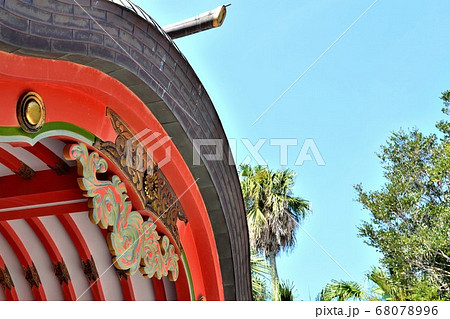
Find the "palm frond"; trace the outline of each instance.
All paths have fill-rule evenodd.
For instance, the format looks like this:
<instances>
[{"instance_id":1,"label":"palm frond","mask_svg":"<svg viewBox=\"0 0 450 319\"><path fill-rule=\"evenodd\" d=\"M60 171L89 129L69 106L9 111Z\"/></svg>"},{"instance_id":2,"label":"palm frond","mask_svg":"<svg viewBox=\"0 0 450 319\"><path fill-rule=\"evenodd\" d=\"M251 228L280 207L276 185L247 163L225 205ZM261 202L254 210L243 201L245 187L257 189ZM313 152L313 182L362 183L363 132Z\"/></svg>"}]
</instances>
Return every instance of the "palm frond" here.
<instances>
[{"instance_id":1,"label":"palm frond","mask_svg":"<svg viewBox=\"0 0 450 319\"><path fill-rule=\"evenodd\" d=\"M321 292L319 296L319 301L331 301L335 300L339 301L354 300L362 300L365 295L362 285L356 282L352 281L344 281L332 280L332 282L326 285L326 286Z\"/></svg>"},{"instance_id":2,"label":"palm frond","mask_svg":"<svg viewBox=\"0 0 450 319\"><path fill-rule=\"evenodd\" d=\"M266 261L265 257L259 255L252 251L250 260L251 270L252 274L263 277L268 278L270 274L270 270L269 266Z\"/></svg>"},{"instance_id":3,"label":"palm frond","mask_svg":"<svg viewBox=\"0 0 450 319\"><path fill-rule=\"evenodd\" d=\"M295 295L295 286L293 282L287 281L283 281L279 283L279 296L278 300L281 301L294 301Z\"/></svg>"},{"instance_id":4,"label":"palm frond","mask_svg":"<svg viewBox=\"0 0 450 319\"><path fill-rule=\"evenodd\" d=\"M406 292L400 285L396 284L390 276L384 271L378 267L374 267L368 275L367 273L367 278L373 282L375 286L372 290L373 293L380 296L382 300L391 301L393 300L400 301L405 299Z\"/></svg>"},{"instance_id":5,"label":"palm frond","mask_svg":"<svg viewBox=\"0 0 450 319\"><path fill-rule=\"evenodd\" d=\"M267 287L268 283L268 278L270 274L269 266L266 261L264 257L259 255L253 251L251 251L251 256L250 260L252 283L252 291L253 299L257 301L262 301L271 299L271 295Z\"/></svg>"}]
</instances>

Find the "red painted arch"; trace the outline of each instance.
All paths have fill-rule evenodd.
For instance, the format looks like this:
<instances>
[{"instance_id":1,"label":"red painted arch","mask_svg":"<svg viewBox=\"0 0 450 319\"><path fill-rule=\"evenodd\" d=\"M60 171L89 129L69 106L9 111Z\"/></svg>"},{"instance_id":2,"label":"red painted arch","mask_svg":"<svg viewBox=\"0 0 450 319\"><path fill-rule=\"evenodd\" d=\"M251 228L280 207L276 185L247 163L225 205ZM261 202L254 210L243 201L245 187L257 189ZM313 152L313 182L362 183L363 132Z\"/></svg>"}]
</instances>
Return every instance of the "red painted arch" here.
<instances>
[{"instance_id":1,"label":"red painted arch","mask_svg":"<svg viewBox=\"0 0 450 319\"><path fill-rule=\"evenodd\" d=\"M120 116L135 133L149 128L161 134L150 146L168 135L162 126L141 100L117 80L95 69L68 62L18 56L6 53L0 53L0 92L5 111L0 120L0 126L18 126L15 110L15 105L22 94L30 90L38 92L46 103L47 117L46 122L70 122L94 134L103 140L114 141L116 136L109 119L105 116L107 106ZM219 260L213 232L204 202L196 183L188 167L172 141L168 141L153 154L156 162L161 161L165 156L166 147L171 149L171 161L161 169L177 196L189 221L187 226L179 222L180 235L189 265L193 264L192 279L196 295L203 295L209 300L224 300L222 281ZM132 192L131 188L127 187L130 198L135 205L139 206L137 195ZM186 294L186 288L179 287L182 281L188 280L177 280L177 290ZM133 207L139 211L144 207ZM9 109L4 105L10 105Z\"/></svg>"}]
</instances>

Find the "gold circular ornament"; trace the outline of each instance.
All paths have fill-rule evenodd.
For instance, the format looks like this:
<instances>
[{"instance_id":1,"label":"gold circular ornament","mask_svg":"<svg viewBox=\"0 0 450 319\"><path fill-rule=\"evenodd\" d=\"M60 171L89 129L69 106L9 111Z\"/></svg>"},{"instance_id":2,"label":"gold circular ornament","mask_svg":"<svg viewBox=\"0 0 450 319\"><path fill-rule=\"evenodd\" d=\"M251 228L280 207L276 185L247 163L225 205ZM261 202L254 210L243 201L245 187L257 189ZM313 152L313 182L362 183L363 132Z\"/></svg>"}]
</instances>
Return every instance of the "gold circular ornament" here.
<instances>
[{"instance_id":1,"label":"gold circular ornament","mask_svg":"<svg viewBox=\"0 0 450 319\"><path fill-rule=\"evenodd\" d=\"M18 104L17 109L17 115L18 121L21 127L25 132L30 133L34 133L39 131L43 127L45 120L46 115L45 106L43 101L41 97L37 93L33 92L28 92L21 98Z\"/></svg>"}]
</instances>

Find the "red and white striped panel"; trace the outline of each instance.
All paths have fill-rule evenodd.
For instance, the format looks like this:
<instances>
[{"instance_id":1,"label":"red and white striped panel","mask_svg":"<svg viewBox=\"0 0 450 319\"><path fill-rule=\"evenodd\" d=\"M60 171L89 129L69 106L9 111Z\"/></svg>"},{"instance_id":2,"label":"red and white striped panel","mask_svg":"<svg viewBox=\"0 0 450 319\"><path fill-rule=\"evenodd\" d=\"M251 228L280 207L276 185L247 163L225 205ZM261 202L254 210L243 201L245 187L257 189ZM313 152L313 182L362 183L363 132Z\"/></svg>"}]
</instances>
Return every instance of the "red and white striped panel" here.
<instances>
[{"instance_id":1,"label":"red and white striped panel","mask_svg":"<svg viewBox=\"0 0 450 319\"><path fill-rule=\"evenodd\" d=\"M139 273L125 279L119 275L112 263L104 232L89 221L87 200L77 186L75 169L76 163L65 161L62 154L65 143L57 139L47 138L32 147L19 146L0 142L0 270L4 275L9 272L10 280L1 275L0 300L14 299L14 294L21 300L156 300L154 285L152 280L146 279ZM176 300L175 284L165 279L155 282L158 286L163 285L166 300ZM22 176L18 169L25 165L34 173ZM9 282L13 282L13 287L8 287Z\"/></svg>"}]
</instances>

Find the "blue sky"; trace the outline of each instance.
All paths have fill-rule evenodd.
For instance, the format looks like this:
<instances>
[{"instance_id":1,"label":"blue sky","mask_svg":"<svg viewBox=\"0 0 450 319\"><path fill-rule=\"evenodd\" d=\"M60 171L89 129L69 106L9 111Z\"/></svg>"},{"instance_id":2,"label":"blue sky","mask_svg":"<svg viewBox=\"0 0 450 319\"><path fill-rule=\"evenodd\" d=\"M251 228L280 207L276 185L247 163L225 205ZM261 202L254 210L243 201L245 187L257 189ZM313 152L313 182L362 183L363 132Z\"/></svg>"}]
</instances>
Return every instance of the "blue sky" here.
<instances>
[{"instance_id":1,"label":"blue sky","mask_svg":"<svg viewBox=\"0 0 450 319\"><path fill-rule=\"evenodd\" d=\"M253 121L372 4L374 0L312 0L254 1L233 1L222 27L175 41L191 64L206 88L219 114L228 137L238 139L247 138L254 144L261 138L297 138L300 146L289 147L289 167L297 172L295 194L311 201L313 212L302 226L358 281L363 281L365 273L378 263L379 254L357 237L357 226L369 216L355 200L356 194L352 186L361 182L366 189L379 189L383 184L382 170L375 154L392 131L416 127L427 133L435 131L434 123L441 118L440 92L450 88L449 60L450 1L397 1L379 0L309 71L278 103L253 126ZM280 277L294 281L297 289L297 298L303 300L315 299L321 288L332 279L351 279L311 240L299 229L297 247L289 254L282 254L278 261ZM142 7L162 25L182 20L226 3L227 1L135 0ZM308 162L301 166L293 165L305 138L313 138L327 165L321 166ZM279 149L266 143L260 150L271 168L280 168ZM238 142L237 162L242 161L248 154L242 144Z\"/></svg>"}]
</instances>

